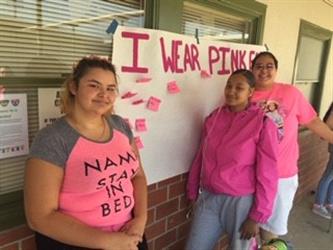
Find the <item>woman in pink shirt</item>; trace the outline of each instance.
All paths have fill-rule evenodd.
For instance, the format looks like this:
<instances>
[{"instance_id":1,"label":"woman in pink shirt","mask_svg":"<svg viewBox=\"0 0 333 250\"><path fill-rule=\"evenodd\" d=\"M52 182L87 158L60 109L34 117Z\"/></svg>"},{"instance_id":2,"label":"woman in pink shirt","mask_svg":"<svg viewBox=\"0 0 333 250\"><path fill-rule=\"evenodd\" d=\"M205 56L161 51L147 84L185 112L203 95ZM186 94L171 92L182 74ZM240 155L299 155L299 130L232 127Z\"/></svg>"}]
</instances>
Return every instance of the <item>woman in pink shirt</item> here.
<instances>
[{"instance_id":1,"label":"woman in pink shirt","mask_svg":"<svg viewBox=\"0 0 333 250\"><path fill-rule=\"evenodd\" d=\"M82 58L73 69L72 74L65 83L61 98L64 115L51 125L39 131L32 144L26 168L24 193L25 197L25 210L29 226L36 232L36 241L37 249L50 250L73 250L82 249L127 250L148 249L143 235L147 217L147 188L145 176L131 130L124 120L119 116L112 114L114 105L118 92L118 86L114 66L107 60L94 56Z\"/></svg>"},{"instance_id":2,"label":"woman in pink shirt","mask_svg":"<svg viewBox=\"0 0 333 250\"><path fill-rule=\"evenodd\" d=\"M303 125L327 141L333 144L333 133L326 124L321 121L310 104L299 90L290 84L279 83L275 81L278 67L278 61L272 53L266 51L258 54L252 62L252 71L256 79L255 90L251 100L259 103L265 109L269 103L276 103L278 114L274 115L280 119L274 120L281 125L279 129L281 141L278 146L277 162L279 179L278 182L278 190L272 216L267 222L260 225L261 229L261 237L263 241L269 241L287 233L287 226L288 218L296 191L298 186L298 170L297 163L299 154L298 141L298 131L299 125Z\"/></svg>"},{"instance_id":3,"label":"woman in pink shirt","mask_svg":"<svg viewBox=\"0 0 333 250\"><path fill-rule=\"evenodd\" d=\"M278 131L274 123L257 104L250 103L249 98L253 95L255 81L252 73L247 70L237 70L229 77L224 91L225 99L225 104L211 113L205 120L200 147L191 167L187 187L187 196L190 201L195 202L194 216L186 248L188 250L198 249L203 250L211 250L220 237L225 233L229 235L231 249L249 249L250 239L258 233L258 223L265 223L270 216L277 187L277 172L276 159L278 139Z\"/></svg>"}]
</instances>

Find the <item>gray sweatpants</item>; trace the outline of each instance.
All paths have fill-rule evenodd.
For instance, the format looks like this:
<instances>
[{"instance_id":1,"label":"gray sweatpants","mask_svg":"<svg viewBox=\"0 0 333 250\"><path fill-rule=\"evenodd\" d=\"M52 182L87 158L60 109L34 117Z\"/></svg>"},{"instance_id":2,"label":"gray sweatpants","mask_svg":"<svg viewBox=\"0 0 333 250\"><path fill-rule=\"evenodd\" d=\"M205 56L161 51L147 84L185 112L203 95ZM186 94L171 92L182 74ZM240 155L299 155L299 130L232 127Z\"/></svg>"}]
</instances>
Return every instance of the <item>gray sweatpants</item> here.
<instances>
[{"instance_id":1,"label":"gray sweatpants","mask_svg":"<svg viewBox=\"0 0 333 250\"><path fill-rule=\"evenodd\" d=\"M221 194L219 195L210 193L204 190L200 195L194 209L194 215L189 235L185 249L188 250L212 250L220 237L227 232L229 239L229 249L238 250L248 250L250 246L251 240L240 240L240 228L245 220L247 219L253 200L253 195L237 197Z\"/></svg>"}]
</instances>

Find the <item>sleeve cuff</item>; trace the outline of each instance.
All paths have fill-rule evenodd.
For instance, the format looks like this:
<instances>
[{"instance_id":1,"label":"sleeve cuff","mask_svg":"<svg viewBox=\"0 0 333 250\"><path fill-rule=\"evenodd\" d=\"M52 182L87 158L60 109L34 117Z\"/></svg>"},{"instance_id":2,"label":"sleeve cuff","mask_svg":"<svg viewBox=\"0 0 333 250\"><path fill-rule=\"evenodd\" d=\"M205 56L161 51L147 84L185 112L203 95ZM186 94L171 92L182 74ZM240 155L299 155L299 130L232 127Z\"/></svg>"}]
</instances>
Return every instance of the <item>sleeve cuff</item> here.
<instances>
[{"instance_id":1,"label":"sleeve cuff","mask_svg":"<svg viewBox=\"0 0 333 250\"><path fill-rule=\"evenodd\" d=\"M250 212L249 217L251 219L257 222L258 223L263 224L267 222L269 218L269 216L264 216L261 214L257 212L252 212L254 211Z\"/></svg>"}]
</instances>

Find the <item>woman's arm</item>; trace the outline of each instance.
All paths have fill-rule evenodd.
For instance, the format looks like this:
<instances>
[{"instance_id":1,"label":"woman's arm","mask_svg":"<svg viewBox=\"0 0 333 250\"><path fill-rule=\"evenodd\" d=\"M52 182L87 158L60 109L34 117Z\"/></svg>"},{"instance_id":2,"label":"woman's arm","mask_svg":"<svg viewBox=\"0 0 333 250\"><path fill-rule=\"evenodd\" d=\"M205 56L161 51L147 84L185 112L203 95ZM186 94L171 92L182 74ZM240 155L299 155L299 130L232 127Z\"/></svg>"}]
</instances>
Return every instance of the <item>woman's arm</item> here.
<instances>
[{"instance_id":1,"label":"woman's arm","mask_svg":"<svg viewBox=\"0 0 333 250\"><path fill-rule=\"evenodd\" d=\"M330 128L328 123L330 119L330 117L327 121L327 124L321 121L319 117L316 117L308 123L303 126L305 126L313 132L325 140L332 144L333 144L333 132Z\"/></svg>"},{"instance_id":2,"label":"woman's arm","mask_svg":"<svg viewBox=\"0 0 333 250\"><path fill-rule=\"evenodd\" d=\"M134 218L125 225L121 230L125 232L130 235L136 235L142 238L147 220L147 182L145 174L142 165L140 157L139 152L135 143L136 142L132 142L132 148L139 162L139 168L132 180L134 192L134 203L135 201L133 212Z\"/></svg>"},{"instance_id":3,"label":"woman's arm","mask_svg":"<svg viewBox=\"0 0 333 250\"><path fill-rule=\"evenodd\" d=\"M256 185L253 203L247 219L243 224L241 230L241 238L245 239L249 239L256 236L259 231L258 223L265 223L271 215L277 190L278 177L277 162L278 132L276 126L270 118L266 117L263 126L257 146L256 155L256 168L255 172L256 182L255 180Z\"/></svg>"},{"instance_id":4,"label":"woman's arm","mask_svg":"<svg viewBox=\"0 0 333 250\"><path fill-rule=\"evenodd\" d=\"M36 158L32 158L27 161L25 176L24 196L25 198L25 211L29 226L34 230L56 240L67 244L91 248L108 249L113 249L116 245L120 249L137 249L136 244L140 238L134 236L130 237L122 233L108 233L88 226L70 216L66 215L59 211L59 196L64 174L63 169L51 163Z\"/></svg>"},{"instance_id":5,"label":"woman's arm","mask_svg":"<svg viewBox=\"0 0 333 250\"><path fill-rule=\"evenodd\" d=\"M250 218L260 223L265 223L272 213L273 205L277 190L278 178L277 160L278 148L278 133L277 128L273 121L269 118L266 118L261 132L260 138L257 145L256 158L256 187L255 196L254 202L249 214Z\"/></svg>"}]
</instances>

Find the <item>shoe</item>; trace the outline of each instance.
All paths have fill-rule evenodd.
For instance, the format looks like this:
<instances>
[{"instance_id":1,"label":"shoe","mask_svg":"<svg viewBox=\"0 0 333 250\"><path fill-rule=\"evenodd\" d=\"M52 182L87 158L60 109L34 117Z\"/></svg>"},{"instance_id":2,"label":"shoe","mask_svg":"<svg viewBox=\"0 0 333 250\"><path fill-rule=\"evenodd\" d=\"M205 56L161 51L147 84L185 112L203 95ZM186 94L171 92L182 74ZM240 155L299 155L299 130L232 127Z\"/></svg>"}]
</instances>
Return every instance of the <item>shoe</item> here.
<instances>
[{"instance_id":1,"label":"shoe","mask_svg":"<svg viewBox=\"0 0 333 250\"><path fill-rule=\"evenodd\" d=\"M332 216L333 212L333 204L328 204L325 206L328 212L331 213Z\"/></svg>"},{"instance_id":2,"label":"shoe","mask_svg":"<svg viewBox=\"0 0 333 250\"><path fill-rule=\"evenodd\" d=\"M317 204L313 205L312 212L322 217L327 219L331 219L331 215L323 205L315 205Z\"/></svg>"}]
</instances>

